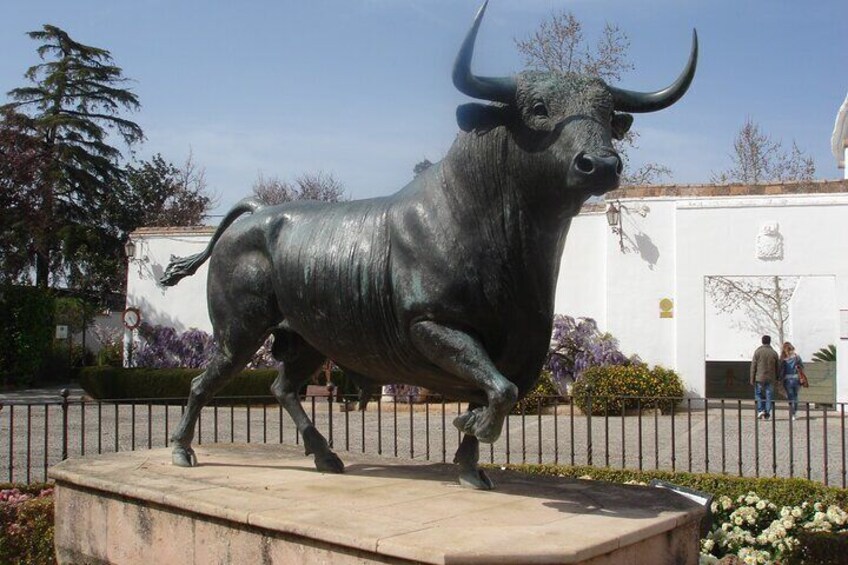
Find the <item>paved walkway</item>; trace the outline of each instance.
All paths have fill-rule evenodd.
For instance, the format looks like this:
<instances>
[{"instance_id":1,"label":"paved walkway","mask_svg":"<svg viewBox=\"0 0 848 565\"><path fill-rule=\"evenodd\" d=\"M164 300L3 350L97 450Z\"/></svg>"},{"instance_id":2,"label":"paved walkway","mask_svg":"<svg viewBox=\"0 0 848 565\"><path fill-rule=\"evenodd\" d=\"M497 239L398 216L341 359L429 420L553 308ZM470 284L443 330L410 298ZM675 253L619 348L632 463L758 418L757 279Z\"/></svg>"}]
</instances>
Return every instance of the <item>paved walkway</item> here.
<instances>
[{"instance_id":1,"label":"paved walkway","mask_svg":"<svg viewBox=\"0 0 848 565\"><path fill-rule=\"evenodd\" d=\"M62 401L61 391L68 388L70 401L78 401L85 396L85 391L75 384L58 385L46 387L12 390L4 390L0 389L0 405L8 402L23 403L29 402L34 403L41 403L55 401Z\"/></svg>"}]
</instances>

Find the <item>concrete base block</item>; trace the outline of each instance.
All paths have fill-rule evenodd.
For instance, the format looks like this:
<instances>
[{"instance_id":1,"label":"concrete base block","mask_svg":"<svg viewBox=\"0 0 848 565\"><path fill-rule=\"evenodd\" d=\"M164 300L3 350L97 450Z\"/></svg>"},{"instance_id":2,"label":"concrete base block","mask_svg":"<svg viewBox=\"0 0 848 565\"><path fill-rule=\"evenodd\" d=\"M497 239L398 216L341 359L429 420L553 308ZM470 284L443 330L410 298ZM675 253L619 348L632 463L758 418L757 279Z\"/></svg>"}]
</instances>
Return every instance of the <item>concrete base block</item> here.
<instances>
[{"instance_id":1,"label":"concrete base block","mask_svg":"<svg viewBox=\"0 0 848 565\"><path fill-rule=\"evenodd\" d=\"M682 497L666 490L550 477L530 477L506 471L490 471L497 491L474 491L457 486L455 466L341 454L347 465L344 475L319 474L299 449L280 446L228 445L197 446L198 468L172 467L170 450L139 451L64 461L50 471L56 482L56 546L59 563L194 563L331 564L392 563L571 563L602 565L643 563L678 565L698 563L698 523L704 510Z\"/></svg>"}]
</instances>

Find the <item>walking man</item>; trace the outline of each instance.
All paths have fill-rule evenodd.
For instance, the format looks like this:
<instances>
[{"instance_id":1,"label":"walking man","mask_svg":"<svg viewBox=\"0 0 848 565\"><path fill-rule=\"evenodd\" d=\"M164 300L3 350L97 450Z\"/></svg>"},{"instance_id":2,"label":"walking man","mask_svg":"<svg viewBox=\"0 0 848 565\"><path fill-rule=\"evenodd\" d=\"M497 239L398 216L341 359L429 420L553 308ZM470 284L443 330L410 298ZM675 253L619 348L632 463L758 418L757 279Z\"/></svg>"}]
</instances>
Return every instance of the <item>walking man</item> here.
<instances>
[{"instance_id":1,"label":"walking man","mask_svg":"<svg viewBox=\"0 0 848 565\"><path fill-rule=\"evenodd\" d=\"M754 387L757 417L763 419L769 419L772 405L773 387L779 373L780 360L778 354L771 346L771 339L770 335L763 335L762 340L762 345L755 350L751 363L750 374L750 382Z\"/></svg>"}]
</instances>

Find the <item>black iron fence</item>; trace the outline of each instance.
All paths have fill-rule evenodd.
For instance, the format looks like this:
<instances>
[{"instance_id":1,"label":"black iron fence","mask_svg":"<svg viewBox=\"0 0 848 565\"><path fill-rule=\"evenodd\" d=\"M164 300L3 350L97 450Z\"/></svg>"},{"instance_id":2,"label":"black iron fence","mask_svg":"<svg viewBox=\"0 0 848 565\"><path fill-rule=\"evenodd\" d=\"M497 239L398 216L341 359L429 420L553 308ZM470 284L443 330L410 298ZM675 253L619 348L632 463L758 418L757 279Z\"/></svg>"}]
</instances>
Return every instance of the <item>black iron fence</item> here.
<instances>
[{"instance_id":1,"label":"black iron fence","mask_svg":"<svg viewBox=\"0 0 848 565\"><path fill-rule=\"evenodd\" d=\"M495 444L481 446L481 462L497 464L522 463L588 465L636 469L723 473L741 476L802 477L846 488L845 404L827 405L800 402L796 419L791 418L787 401L775 401L770 420L758 418L753 401L720 399L662 399L663 410L644 407L658 404L655 398L619 397L630 408L614 416L600 399L585 414L573 404L556 398L539 398L507 418L501 437ZM0 403L0 481L31 482L46 480L48 467L64 459L108 452L165 447L184 409L184 399L70 401L66 395L53 401ZM461 438L451 421L466 409L466 404L443 401L417 402L411 397L383 397L370 403L366 412L356 410L355 400L328 395L307 397L304 403L315 424L337 452L352 451L377 455L445 462L451 461ZM291 420L278 404L267 404L264 398L218 398L203 410L196 431L195 443L245 442L299 444L301 440Z\"/></svg>"}]
</instances>

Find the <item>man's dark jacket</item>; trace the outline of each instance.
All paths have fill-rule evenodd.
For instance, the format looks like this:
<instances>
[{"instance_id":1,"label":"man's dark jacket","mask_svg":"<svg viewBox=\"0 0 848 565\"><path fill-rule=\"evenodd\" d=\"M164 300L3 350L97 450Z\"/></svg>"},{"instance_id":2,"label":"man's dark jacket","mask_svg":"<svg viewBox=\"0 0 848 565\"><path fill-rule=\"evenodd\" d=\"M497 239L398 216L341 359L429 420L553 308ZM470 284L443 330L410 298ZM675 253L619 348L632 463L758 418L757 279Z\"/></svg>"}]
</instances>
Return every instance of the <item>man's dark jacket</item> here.
<instances>
[{"instance_id":1,"label":"man's dark jacket","mask_svg":"<svg viewBox=\"0 0 848 565\"><path fill-rule=\"evenodd\" d=\"M772 383L778 378L780 361L777 352L769 345L762 345L755 350L751 364L750 375L750 383L753 385L755 381L762 383Z\"/></svg>"}]
</instances>

